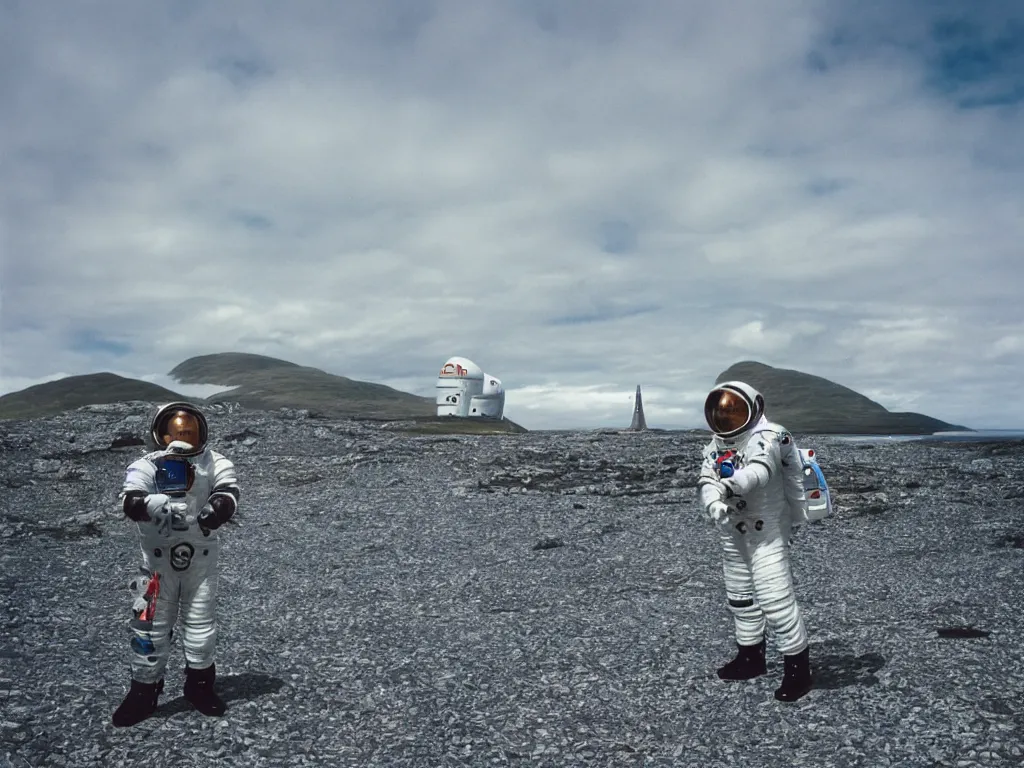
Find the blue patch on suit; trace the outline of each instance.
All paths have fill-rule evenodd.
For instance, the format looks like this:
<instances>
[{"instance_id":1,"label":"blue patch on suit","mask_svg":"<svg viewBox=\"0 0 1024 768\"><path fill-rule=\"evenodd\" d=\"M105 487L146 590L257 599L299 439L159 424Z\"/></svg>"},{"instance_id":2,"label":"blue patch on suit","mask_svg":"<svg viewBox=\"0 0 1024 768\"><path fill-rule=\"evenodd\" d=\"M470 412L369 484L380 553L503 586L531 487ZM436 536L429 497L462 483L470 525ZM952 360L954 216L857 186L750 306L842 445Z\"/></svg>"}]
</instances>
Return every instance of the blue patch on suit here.
<instances>
[{"instance_id":1,"label":"blue patch on suit","mask_svg":"<svg viewBox=\"0 0 1024 768\"><path fill-rule=\"evenodd\" d=\"M139 655L146 655L151 654L155 651L155 647L152 641L148 638L144 638L136 636L132 638L130 645L133 651Z\"/></svg>"}]
</instances>

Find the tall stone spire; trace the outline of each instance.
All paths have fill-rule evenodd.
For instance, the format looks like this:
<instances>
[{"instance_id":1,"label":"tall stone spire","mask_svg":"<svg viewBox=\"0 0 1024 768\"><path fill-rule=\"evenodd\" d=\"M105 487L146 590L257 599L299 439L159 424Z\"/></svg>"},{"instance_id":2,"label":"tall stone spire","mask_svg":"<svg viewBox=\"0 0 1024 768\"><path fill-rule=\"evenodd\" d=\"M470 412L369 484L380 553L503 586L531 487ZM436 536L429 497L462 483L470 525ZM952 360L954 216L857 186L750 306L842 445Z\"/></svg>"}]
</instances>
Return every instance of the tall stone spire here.
<instances>
[{"instance_id":1,"label":"tall stone spire","mask_svg":"<svg viewBox=\"0 0 1024 768\"><path fill-rule=\"evenodd\" d=\"M642 431L647 429L643 408L640 385L638 385L636 390L634 410L630 427L630 431Z\"/></svg>"}]
</instances>

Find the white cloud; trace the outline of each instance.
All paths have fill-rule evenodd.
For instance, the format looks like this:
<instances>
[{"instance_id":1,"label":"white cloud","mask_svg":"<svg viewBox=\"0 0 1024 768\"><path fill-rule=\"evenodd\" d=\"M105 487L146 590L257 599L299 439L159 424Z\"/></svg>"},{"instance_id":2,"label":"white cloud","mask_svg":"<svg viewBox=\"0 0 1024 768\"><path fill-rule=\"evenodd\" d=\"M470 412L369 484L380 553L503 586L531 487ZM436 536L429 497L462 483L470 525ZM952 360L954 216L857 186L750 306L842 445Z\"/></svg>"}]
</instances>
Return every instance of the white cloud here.
<instances>
[{"instance_id":1,"label":"white cloud","mask_svg":"<svg viewBox=\"0 0 1024 768\"><path fill-rule=\"evenodd\" d=\"M728 343L744 352L763 353L763 352L774 353L787 347L793 338L792 334L776 330L765 330L763 321L757 320L746 323L728 334Z\"/></svg>"},{"instance_id":2,"label":"white cloud","mask_svg":"<svg viewBox=\"0 0 1024 768\"><path fill-rule=\"evenodd\" d=\"M134 377L160 386L185 397L205 398L224 392L229 391L234 388L217 385L191 384L182 384L176 379L165 374L150 374ZM123 373L118 375L127 375Z\"/></svg>"},{"instance_id":3,"label":"white cloud","mask_svg":"<svg viewBox=\"0 0 1024 768\"><path fill-rule=\"evenodd\" d=\"M1021 357L1024 357L1024 332L1014 334L999 337L989 345L985 355L987 359L1017 358L1019 363Z\"/></svg>"},{"instance_id":4,"label":"white cloud","mask_svg":"<svg viewBox=\"0 0 1024 768\"><path fill-rule=\"evenodd\" d=\"M860 393L890 410L897 412L918 410L923 393L920 392L870 388Z\"/></svg>"},{"instance_id":5,"label":"white cloud","mask_svg":"<svg viewBox=\"0 0 1024 768\"><path fill-rule=\"evenodd\" d=\"M6 162L0 196L6 231L0 280L3 385L7 391L61 372L166 372L188 356L221 351L253 351L430 395L438 364L452 354L468 355L506 382L509 416L534 429L578 418L593 426L628 425L635 384L661 392L647 409L652 427L700 424L698 393L741 357L804 370L943 418L984 426L1005 418L1024 426L1024 405L1008 413L989 406L993 374L1024 375L1018 339L1024 123L1019 103L961 110L957 100L1012 92L1012 81L956 79L956 55L968 30L937 37L938 23L968 12L926 3L855 10L844 4L787 0L744 7L708 2L618 4L600 0L575 8L535 2L308 3L258 8L240 1L188 6L110 1L98 9L27 3L9 9L0 61L0 93L8 118L0 147ZM973 44L990 45L1011 29L1006 12L972 6ZM1009 60L1001 72L1024 71Z\"/></svg>"},{"instance_id":6,"label":"white cloud","mask_svg":"<svg viewBox=\"0 0 1024 768\"><path fill-rule=\"evenodd\" d=\"M934 350L953 340L954 333L947 319L935 315L887 319L863 319L858 321L855 327L840 336L839 343L866 353L872 353L883 350L891 355L890 359L894 364L899 362L899 356Z\"/></svg>"}]
</instances>

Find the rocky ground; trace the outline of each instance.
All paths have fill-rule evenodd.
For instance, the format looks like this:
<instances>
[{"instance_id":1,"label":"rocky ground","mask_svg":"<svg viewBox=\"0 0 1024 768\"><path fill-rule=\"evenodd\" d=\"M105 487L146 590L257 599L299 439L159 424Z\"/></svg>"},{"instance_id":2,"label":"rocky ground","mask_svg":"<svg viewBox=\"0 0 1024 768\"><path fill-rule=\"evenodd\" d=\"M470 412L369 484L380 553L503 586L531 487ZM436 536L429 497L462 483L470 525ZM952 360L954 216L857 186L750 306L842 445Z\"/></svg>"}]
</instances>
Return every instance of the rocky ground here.
<instances>
[{"instance_id":1,"label":"rocky ground","mask_svg":"<svg viewBox=\"0 0 1024 768\"><path fill-rule=\"evenodd\" d=\"M134 526L122 518L116 501L124 467L137 456L148 409L135 404L92 407L51 419L0 423L0 766L503 766L928 766L1015 765L1024 761L1024 512L1024 445L1018 443L865 443L809 437L834 488L837 515L802 531L795 542L795 574L811 637L817 689L794 705L773 700L782 662L770 644L770 675L747 683L721 683L713 670L732 655L731 621L726 609L714 531L695 512L695 485L700 433L415 436L367 424L323 420L302 412L256 413L220 405L210 413L215 445L237 462L244 491L237 524L224 529L220 585L219 687L230 708L223 719L203 718L181 698L183 657L176 647L158 715L131 729L114 729L109 718L129 686L128 582L138 564Z\"/></svg>"}]
</instances>

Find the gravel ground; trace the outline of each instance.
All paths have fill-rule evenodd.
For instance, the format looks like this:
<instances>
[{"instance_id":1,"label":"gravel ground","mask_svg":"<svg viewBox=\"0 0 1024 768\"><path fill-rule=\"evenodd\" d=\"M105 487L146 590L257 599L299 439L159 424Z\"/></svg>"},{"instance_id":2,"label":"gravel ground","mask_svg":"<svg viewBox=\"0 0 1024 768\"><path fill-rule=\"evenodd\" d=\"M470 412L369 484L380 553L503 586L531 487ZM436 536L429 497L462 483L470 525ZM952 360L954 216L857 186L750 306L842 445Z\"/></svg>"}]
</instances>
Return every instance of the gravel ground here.
<instances>
[{"instance_id":1,"label":"gravel ground","mask_svg":"<svg viewBox=\"0 0 1024 768\"><path fill-rule=\"evenodd\" d=\"M416 437L371 424L325 420L303 412L257 413L229 406L210 411L213 444L236 462L244 491L237 521L222 531L218 687L230 709L221 719L205 718L183 702L180 641L171 658L159 712L134 728L115 729L109 719L129 686L129 581L139 562L133 524L121 517L116 498L125 466L140 455L147 407L130 404L93 407L50 419L0 423L0 766L548 766L986 766L1024 763L1024 513L1024 443L859 442L810 437L836 496L836 516L799 532L793 558L799 598L808 624L817 689L793 705L773 700L783 664L769 641L769 675L744 683L722 683L714 672L734 651L714 531L696 513L695 488L701 433L534 433L523 435Z\"/></svg>"}]
</instances>

